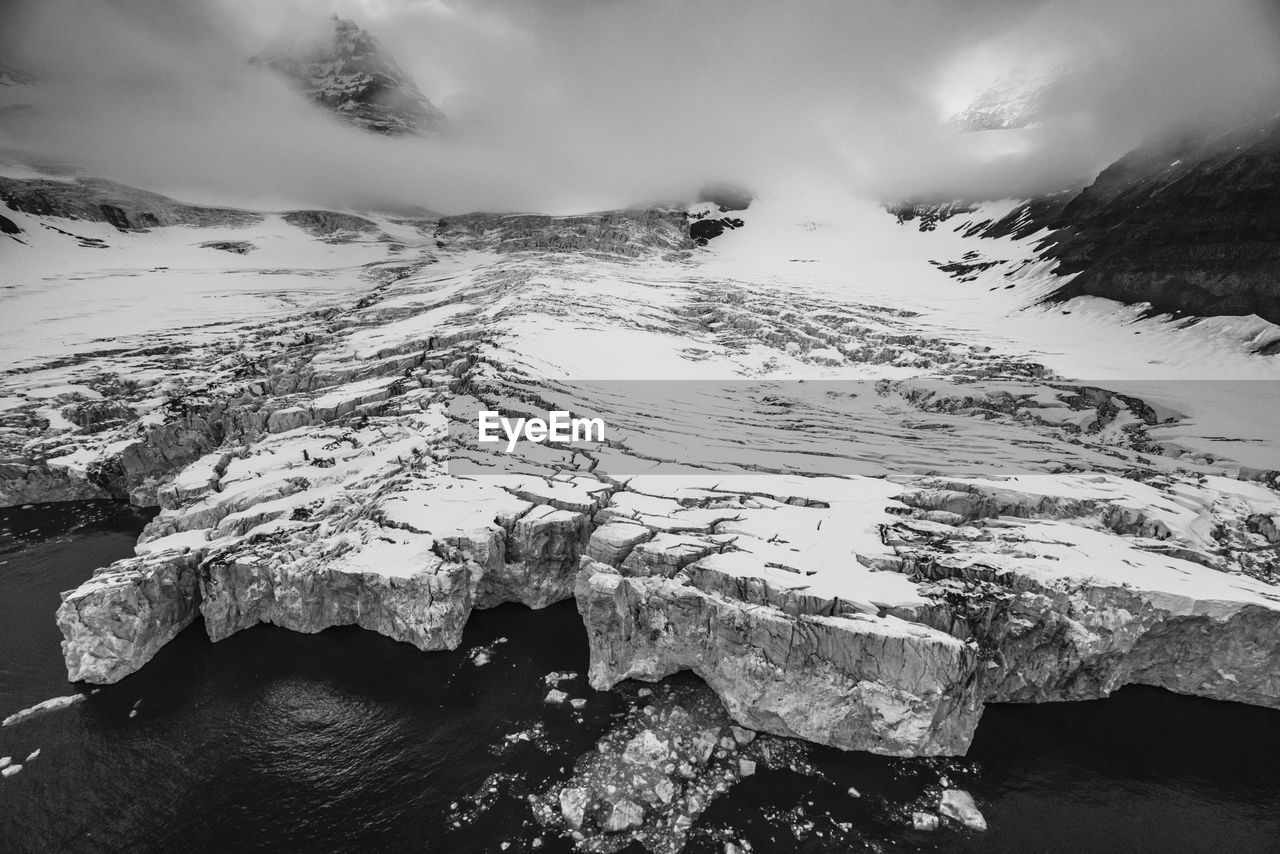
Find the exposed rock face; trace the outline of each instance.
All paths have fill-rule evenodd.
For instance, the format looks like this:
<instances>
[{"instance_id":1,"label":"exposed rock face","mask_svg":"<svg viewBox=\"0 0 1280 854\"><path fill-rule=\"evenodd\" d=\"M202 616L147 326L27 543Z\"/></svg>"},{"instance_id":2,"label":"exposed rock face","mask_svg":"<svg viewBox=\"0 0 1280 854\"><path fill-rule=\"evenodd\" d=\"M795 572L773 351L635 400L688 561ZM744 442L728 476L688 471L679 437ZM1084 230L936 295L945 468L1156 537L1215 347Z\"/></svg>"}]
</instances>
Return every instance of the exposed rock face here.
<instances>
[{"instance_id":1,"label":"exposed rock face","mask_svg":"<svg viewBox=\"0 0 1280 854\"><path fill-rule=\"evenodd\" d=\"M240 210L188 205L163 196L101 179L84 178L71 181L43 179L16 179L0 176L0 200L12 210L39 215L109 223L121 230L137 230L176 225L202 226L243 225L260 220L262 215Z\"/></svg>"},{"instance_id":2,"label":"exposed rock face","mask_svg":"<svg viewBox=\"0 0 1280 854\"><path fill-rule=\"evenodd\" d=\"M255 57L252 63L265 65L289 78L312 100L324 106L348 123L366 130L387 135L440 132L447 127L447 118L422 93L409 75L403 71L372 36L352 22L334 17L334 35L327 43L316 45L298 54L278 54Z\"/></svg>"},{"instance_id":3,"label":"exposed rock face","mask_svg":"<svg viewBox=\"0 0 1280 854\"><path fill-rule=\"evenodd\" d=\"M745 223L743 219L736 217L715 217L712 212L717 208L721 211L728 209L724 203L712 202L713 208L695 209L690 216L693 221L689 227L689 236L698 246L705 246L711 240L721 235L727 230L732 230L743 227ZM738 200L731 197L724 200L731 204L737 204Z\"/></svg>"},{"instance_id":4,"label":"exposed rock face","mask_svg":"<svg viewBox=\"0 0 1280 854\"><path fill-rule=\"evenodd\" d=\"M1141 147L1108 166L1088 188L1036 198L997 218L965 221L957 229L968 236L1025 238L1049 230L1036 242L1033 261L1048 261L1063 280L1049 298L1062 301L1082 296L1102 297L1129 304L1149 303L1154 311L1179 315L1254 315L1280 323L1280 255L1276 201L1280 198L1280 122L1273 120L1265 125L1242 129L1210 141L1179 139ZM903 206L890 209L902 222L918 218L921 230L931 230L958 210L971 213L972 206L953 204ZM972 259L946 270L963 278L973 268Z\"/></svg>"},{"instance_id":5,"label":"exposed rock face","mask_svg":"<svg viewBox=\"0 0 1280 854\"><path fill-rule=\"evenodd\" d=\"M899 224L914 222L921 232L935 231L940 223L944 223L956 216L971 213L975 209L970 205L960 202L937 203L919 202L905 202L887 207L888 212L896 217Z\"/></svg>"},{"instance_id":6,"label":"exposed rock face","mask_svg":"<svg viewBox=\"0 0 1280 854\"><path fill-rule=\"evenodd\" d=\"M322 238L333 238L344 233L365 233L375 231L377 227L373 222L358 216L319 210L300 210L287 212L283 216L285 221L306 231L314 236Z\"/></svg>"},{"instance_id":7,"label":"exposed rock face","mask_svg":"<svg viewBox=\"0 0 1280 854\"><path fill-rule=\"evenodd\" d=\"M252 252L257 246L247 241L212 241L201 244L202 247L242 255Z\"/></svg>"},{"instance_id":8,"label":"exposed rock face","mask_svg":"<svg viewBox=\"0 0 1280 854\"><path fill-rule=\"evenodd\" d=\"M755 197L754 192L741 185L725 182L705 185L698 195L697 201L713 203L721 213L748 210Z\"/></svg>"},{"instance_id":9,"label":"exposed rock face","mask_svg":"<svg viewBox=\"0 0 1280 854\"><path fill-rule=\"evenodd\" d=\"M1255 315L1280 323L1280 256L1275 237L1280 226L1275 210L1280 194L1280 124L1272 124L1239 132L1208 144L1187 144L1139 149L1113 164L1061 211L1047 255L1059 261L1058 274L1075 276L1055 294L1061 299L1090 294L1126 302L1150 302L1156 310L1199 315Z\"/></svg>"},{"instance_id":10,"label":"exposed rock face","mask_svg":"<svg viewBox=\"0 0 1280 854\"><path fill-rule=\"evenodd\" d=\"M684 231L684 218L680 212L655 210L627 210L587 216L565 216L473 214L449 217L438 222L435 237L447 245L474 249L487 247L504 254L533 251L553 254L568 253L635 258L658 251L673 253L686 252L695 244Z\"/></svg>"}]
</instances>

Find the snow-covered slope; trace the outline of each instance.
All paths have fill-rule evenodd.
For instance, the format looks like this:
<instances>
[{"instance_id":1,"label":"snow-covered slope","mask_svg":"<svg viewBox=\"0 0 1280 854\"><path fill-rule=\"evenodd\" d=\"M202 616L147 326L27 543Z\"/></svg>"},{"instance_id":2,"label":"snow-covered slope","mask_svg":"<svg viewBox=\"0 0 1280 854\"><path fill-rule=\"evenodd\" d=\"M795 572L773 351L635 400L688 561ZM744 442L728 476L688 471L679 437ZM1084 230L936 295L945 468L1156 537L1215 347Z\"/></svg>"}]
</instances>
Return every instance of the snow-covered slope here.
<instances>
[{"instance_id":1,"label":"snow-covered slope","mask_svg":"<svg viewBox=\"0 0 1280 854\"><path fill-rule=\"evenodd\" d=\"M1081 381L1106 383L1109 388L1139 396L1180 416L1174 423L1157 427L1152 434L1202 455L1231 458L1250 468L1274 469L1280 458L1280 432L1273 427L1280 415L1280 362L1269 355L1280 341L1280 326L1254 315L1177 319L1145 303L1125 304L1110 299L1088 295L1062 300L1056 297L1072 277L1057 274L1058 260L1044 256L1044 242L1051 232L1032 223L1020 231L1007 226L1011 218L1028 216L1026 203L1007 201L976 206L952 216L935 229L922 233L912 222L896 225L890 217L882 228L903 230L902 240L914 241L939 270L938 276L921 279L909 292L935 307L925 313L942 314L942 325L1002 349L1012 347L1061 374Z\"/></svg>"},{"instance_id":2,"label":"snow-covered slope","mask_svg":"<svg viewBox=\"0 0 1280 854\"><path fill-rule=\"evenodd\" d=\"M422 242L421 222L374 217L375 228L365 232L340 232L321 239L290 223L281 212L255 215L242 222L201 227L181 225L140 230L122 230L108 222L37 215L9 209L2 214L19 231L0 235L0 285L7 310L0 317L0 363L11 369L61 361L87 351L182 340L193 334L207 337L222 324L229 333L248 319L265 320L313 306L367 286L364 267L377 262L394 262L407 243Z\"/></svg>"}]
</instances>

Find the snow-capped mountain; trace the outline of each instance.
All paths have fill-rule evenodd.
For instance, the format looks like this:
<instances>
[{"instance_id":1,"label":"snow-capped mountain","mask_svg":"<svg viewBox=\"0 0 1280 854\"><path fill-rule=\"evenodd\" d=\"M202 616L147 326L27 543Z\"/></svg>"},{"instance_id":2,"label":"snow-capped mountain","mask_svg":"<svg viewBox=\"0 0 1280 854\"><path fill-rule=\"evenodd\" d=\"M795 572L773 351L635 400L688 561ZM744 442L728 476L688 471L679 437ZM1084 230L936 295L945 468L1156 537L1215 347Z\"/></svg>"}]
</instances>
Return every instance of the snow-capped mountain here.
<instances>
[{"instance_id":1,"label":"snow-capped mountain","mask_svg":"<svg viewBox=\"0 0 1280 854\"><path fill-rule=\"evenodd\" d=\"M446 115L430 102L412 79L371 35L353 22L335 16L333 36L319 44L313 44L300 52L284 51L267 53L253 58L251 63L268 67L293 80L310 99L326 107L353 126L381 134L421 134L442 131L447 125Z\"/></svg>"},{"instance_id":2,"label":"snow-capped mountain","mask_svg":"<svg viewBox=\"0 0 1280 854\"><path fill-rule=\"evenodd\" d=\"M950 117L949 123L964 131L1010 130L1023 128L1037 122L1043 109L1047 86L1055 79L1053 75L1034 75L1024 69L1015 69L1001 77L963 109Z\"/></svg>"},{"instance_id":3,"label":"snow-capped mountain","mask_svg":"<svg viewBox=\"0 0 1280 854\"><path fill-rule=\"evenodd\" d=\"M1054 106L1050 100L1066 88L1078 82L1088 67L1078 63L1042 64L1036 68L1017 67L1000 76L966 105L948 118L948 124L962 131L972 132L1000 130L1018 130L1038 125L1047 119Z\"/></svg>"}]
</instances>

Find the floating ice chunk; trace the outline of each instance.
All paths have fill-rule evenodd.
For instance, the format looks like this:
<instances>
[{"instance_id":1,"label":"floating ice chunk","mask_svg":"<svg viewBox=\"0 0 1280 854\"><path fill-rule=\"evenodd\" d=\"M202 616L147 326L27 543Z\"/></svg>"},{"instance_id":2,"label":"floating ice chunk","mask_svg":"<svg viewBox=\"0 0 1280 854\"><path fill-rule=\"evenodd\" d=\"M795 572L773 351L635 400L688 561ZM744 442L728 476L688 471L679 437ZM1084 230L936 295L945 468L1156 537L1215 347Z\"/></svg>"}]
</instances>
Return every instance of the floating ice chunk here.
<instances>
[{"instance_id":1,"label":"floating ice chunk","mask_svg":"<svg viewBox=\"0 0 1280 854\"><path fill-rule=\"evenodd\" d=\"M52 698L20 711L5 718L0 726L7 726L15 724L35 715L66 708L85 699L85 694L77 694Z\"/></svg>"},{"instance_id":2,"label":"floating ice chunk","mask_svg":"<svg viewBox=\"0 0 1280 854\"><path fill-rule=\"evenodd\" d=\"M987 830L987 822L977 806L973 798L967 791L956 789L947 789L940 795L939 811L942 815L957 822L971 829L983 831Z\"/></svg>"}]
</instances>

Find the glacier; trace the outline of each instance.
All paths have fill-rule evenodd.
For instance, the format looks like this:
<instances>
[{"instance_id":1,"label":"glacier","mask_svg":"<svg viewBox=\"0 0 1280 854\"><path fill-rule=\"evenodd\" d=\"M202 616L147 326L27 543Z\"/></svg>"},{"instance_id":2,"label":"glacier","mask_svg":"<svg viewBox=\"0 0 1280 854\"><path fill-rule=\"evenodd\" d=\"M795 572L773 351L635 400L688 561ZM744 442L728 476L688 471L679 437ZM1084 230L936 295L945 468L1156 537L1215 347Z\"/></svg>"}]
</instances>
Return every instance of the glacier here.
<instances>
[{"instance_id":1,"label":"glacier","mask_svg":"<svg viewBox=\"0 0 1280 854\"><path fill-rule=\"evenodd\" d=\"M736 726L840 747L900 756L964 754L986 704L1099 698L1129 683L1280 708L1280 590L1275 586L1280 520L1272 383L1280 369L1250 347L1258 323L1220 320L1183 328L1089 297L1058 307L1038 302L1055 284L1046 264L995 265L960 283L927 262L969 252L965 224L1005 216L1018 202L993 203L925 233L868 202L822 211L759 200L704 248L690 235L690 217L713 215L715 206L629 210L571 217L524 215L411 216L359 211L358 221L258 211L213 223L134 227L11 207L17 233L1 237L18 307L0 322L10 367L0 382L0 501L7 504L109 497L160 508L130 558L102 568L64 596L57 612L69 680L103 684L127 678L197 617L215 642L261 622L306 632L354 624L428 651L455 649L471 611L513 601L535 608L575 598L590 640L593 688L693 671L717 694ZM526 417L553 405L624 426L621 437L593 445L525 444L510 456L463 440L478 408ZM1034 234L982 241L987 254L1031 258Z\"/></svg>"}]
</instances>

